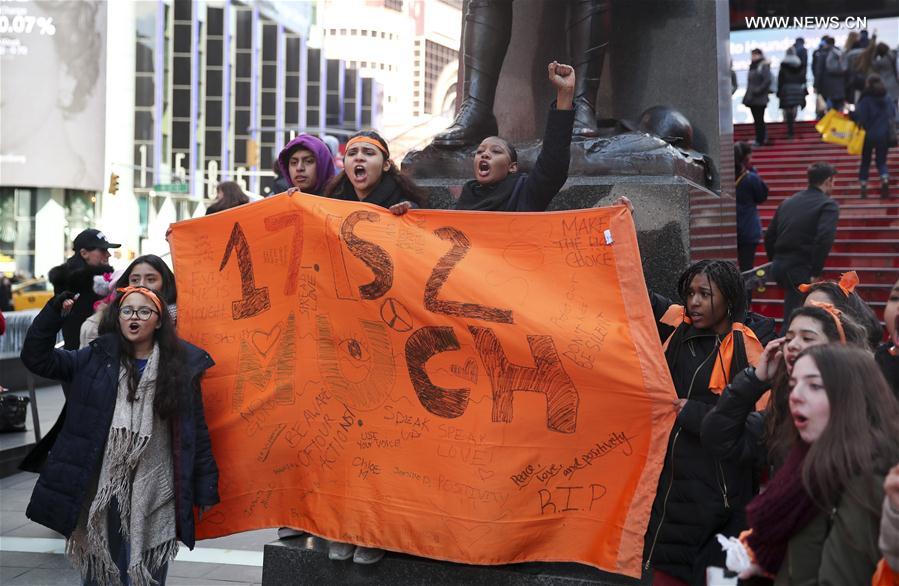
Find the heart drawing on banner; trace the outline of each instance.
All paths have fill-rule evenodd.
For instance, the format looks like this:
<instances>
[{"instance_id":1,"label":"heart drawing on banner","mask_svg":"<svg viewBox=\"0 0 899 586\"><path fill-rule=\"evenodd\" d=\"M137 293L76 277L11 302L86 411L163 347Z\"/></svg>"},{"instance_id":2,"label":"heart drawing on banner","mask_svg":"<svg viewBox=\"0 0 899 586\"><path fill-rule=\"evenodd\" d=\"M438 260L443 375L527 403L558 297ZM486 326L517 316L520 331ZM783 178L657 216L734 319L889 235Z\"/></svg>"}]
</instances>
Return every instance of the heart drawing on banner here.
<instances>
[{"instance_id":1,"label":"heart drawing on banner","mask_svg":"<svg viewBox=\"0 0 899 586\"><path fill-rule=\"evenodd\" d=\"M276 324L269 332L261 331L254 331L251 336L251 340L252 344L261 355L266 356L271 349L280 337L281 332L281 328L280 324Z\"/></svg>"}]
</instances>

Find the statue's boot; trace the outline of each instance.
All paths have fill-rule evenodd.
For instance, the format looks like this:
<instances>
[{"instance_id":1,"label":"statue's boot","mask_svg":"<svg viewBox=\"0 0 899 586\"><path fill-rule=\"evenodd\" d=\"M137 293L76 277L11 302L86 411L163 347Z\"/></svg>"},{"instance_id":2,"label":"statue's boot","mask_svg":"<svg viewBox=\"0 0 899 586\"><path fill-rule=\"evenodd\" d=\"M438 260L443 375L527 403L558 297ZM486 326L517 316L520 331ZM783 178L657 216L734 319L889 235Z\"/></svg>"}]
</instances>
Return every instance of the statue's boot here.
<instances>
[{"instance_id":1,"label":"statue's boot","mask_svg":"<svg viewBox=\"0 0 899 586\"><path fill-rule=\"evenodd\" d=\"M476 144L488 136L496 135L498 131L497 121L493 113L494 102L499 75L511 35L512 19L512 0L471 0L466 13L463 41L463 59L464 69L463 86L464 98L452 125L445 131L434 138L433 145L443 147L453 147Z\"/></svg>"},{"instance_id":2,"label":"statue's boot","mask_svg":"<svg viewBox=\"0 0 899 586\"><path fill-rule=\"evenodd\" d=\"M575 115L573 136L596 136L598 132L595 104L601 78L606 48L610 37L610 25L611 11L610 0L570 0L568 16L568 39L571 64L575 70L576 80L574 103Z\"/></svg>"}]
</instances>

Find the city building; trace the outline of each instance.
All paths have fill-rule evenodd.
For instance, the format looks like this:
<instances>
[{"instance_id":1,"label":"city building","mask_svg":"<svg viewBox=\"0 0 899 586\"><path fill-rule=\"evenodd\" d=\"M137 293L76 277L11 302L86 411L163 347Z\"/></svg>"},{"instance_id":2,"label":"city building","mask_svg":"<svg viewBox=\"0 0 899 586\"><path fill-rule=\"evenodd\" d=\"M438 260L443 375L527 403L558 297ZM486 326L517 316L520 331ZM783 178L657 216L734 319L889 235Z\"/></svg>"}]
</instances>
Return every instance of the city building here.
<instances>
[{"instance_id":1,"label":"city building","mask_svg":"<svg viewBox=\"0 0 899 586\"><path fill-rule=\"evenodd\" d=\"M300 131L343 138L362 128L377 128L391 141L419 143L421 128L436 118L431 135L442 127L454 106L462 0L243 0L148 0L140 2L75 1L62 3L20 2L0 4L6 17L35 17L31 32L0 32L0 63L3 67L0 155L0 254L14 258L16 270L26 275L43 275L64 259L75 235L87 226L100 227L111 241L123 243L112 263L121 267L139 253L168 253L165 232L170 223L203 214L220 180L238 180L250 194L271 195L273 163L282 145ZM39 83L47 92L22 91Z\"/></svg>"}]
</instances>

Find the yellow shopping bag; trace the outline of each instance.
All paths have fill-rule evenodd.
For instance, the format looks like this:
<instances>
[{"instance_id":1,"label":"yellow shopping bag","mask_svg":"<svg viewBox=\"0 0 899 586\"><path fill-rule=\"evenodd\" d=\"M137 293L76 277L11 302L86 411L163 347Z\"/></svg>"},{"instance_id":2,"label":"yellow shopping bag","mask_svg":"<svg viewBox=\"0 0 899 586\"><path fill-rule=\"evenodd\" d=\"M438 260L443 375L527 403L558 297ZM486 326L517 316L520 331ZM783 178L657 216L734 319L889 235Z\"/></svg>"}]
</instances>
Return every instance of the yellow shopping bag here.
<instances>
[{"instance_id":1,"label":"yellow shopping bag","mask_svg":"<svg viewBox=\"0 0 899 586\"><path fill-rule=\"evenodd\" d=\"M822 135L822 141L833 144L848 146L852 139L859 129L857 125L850 119L841 115L832 117L829 127Z\"/></svg>"},{"instance_id":2,"label":"yellow shopping bag","mask_svg":"<svg viewBox=\"0 0 899 586\"><path fill-rule=\"evenodd\" d=\"M866 132L865 130L856 126L856 130L847 146L847 152L851 155L861 155L863 146L865 140Z\"/></svg>"},{"instance_id":3,"label":"yellow shopping bag","mask_svg":"<svg viewBox=\"0 0 899 586\"><path fill-rule=\"evenodd\" d=\"M831 123L835 116L839 117L840 115L835 109L831 109L826 112L826 114L816 123L815 127L818 132L823 135L830 127Z\"/></svg>"}]
</instances>

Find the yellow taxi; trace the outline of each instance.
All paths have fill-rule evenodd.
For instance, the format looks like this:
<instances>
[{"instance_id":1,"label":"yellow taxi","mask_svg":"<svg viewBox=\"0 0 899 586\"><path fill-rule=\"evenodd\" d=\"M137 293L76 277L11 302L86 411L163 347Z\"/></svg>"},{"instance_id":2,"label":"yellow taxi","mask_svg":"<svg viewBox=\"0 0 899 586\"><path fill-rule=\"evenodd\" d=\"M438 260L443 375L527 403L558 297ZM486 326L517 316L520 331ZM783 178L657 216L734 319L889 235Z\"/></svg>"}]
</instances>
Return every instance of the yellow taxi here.
<instances>
[{"instance_id":1,"label":"yellow taxi","mask_svg":"<svg viewBox=\"0 0 899 586\"><path fill-rule=\"evenodd\" d=\"M12 302L14 310L17 311L28 309L41 308L53 297L53 292L52 287L45 278L32 278L12 285Z\"/></svg>"}]
</instances>

